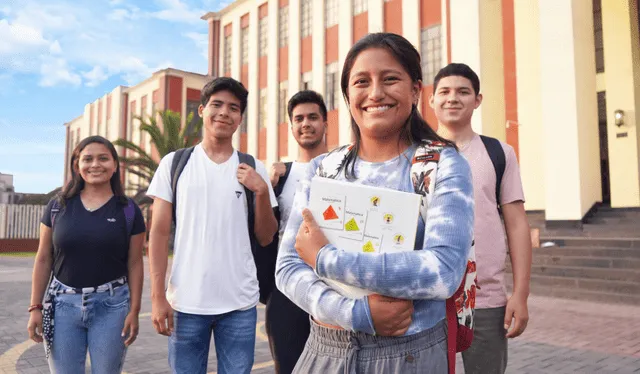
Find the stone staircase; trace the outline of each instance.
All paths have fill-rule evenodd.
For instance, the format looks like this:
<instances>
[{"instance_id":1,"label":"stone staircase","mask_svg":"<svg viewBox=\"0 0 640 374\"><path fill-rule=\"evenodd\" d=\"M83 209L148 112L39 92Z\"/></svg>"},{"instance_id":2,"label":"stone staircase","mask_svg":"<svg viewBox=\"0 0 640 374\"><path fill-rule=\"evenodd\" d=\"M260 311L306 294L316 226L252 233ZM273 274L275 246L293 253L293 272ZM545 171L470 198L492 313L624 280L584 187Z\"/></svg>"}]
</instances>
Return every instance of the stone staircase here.
<instances>
[{"instance_id":1,"label":"stone staircase","mask_svg":"<svg viewBox=\"0 0 640 374\"><path fill-rule=\"evenodd\" d=\"M586 300L608 303L620 303L640 305L640 209L614 209L607 207L599 207L582 229L563 229L549 230L544 227L544 213L529 213L530 227L540 229L540 248L533 248L533 256L531 282L531 293L546 296ZM509 273L506 278L509 290L511 286L510 260L506 265Z\"/></svg>"}]
</instances>

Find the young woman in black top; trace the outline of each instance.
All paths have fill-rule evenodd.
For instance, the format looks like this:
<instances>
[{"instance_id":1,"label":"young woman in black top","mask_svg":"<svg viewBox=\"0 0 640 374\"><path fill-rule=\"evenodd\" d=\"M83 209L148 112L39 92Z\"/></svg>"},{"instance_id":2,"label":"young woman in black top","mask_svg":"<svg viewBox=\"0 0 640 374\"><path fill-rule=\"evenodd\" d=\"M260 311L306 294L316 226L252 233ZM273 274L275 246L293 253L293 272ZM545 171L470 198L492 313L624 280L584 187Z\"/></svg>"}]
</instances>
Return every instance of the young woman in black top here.
<instances>
[{"instance_id":1,"label":"young woman in black top","mask_svg":"<svg viewBox=\"0 0 640 374\"><path fill-rule=\"evenodd\" d=\"M52 373L85 373L85 358L88 349L93 374L101 373L108 374L121 372L127 347L136 339L138 332L138 316L140 309L143 278L143 265L142 252L145 233L145 224L140 210L134 202L125 196L120 179L120 167L117 152L108 140L99 136L91 136L81 141L72 154L70 165L71 178L60 195L49 203L41 220L40 241L33 270L30 315L28 326L30 338L37 342L45 341L45 350Z\"/></svg>"}]
</instances>

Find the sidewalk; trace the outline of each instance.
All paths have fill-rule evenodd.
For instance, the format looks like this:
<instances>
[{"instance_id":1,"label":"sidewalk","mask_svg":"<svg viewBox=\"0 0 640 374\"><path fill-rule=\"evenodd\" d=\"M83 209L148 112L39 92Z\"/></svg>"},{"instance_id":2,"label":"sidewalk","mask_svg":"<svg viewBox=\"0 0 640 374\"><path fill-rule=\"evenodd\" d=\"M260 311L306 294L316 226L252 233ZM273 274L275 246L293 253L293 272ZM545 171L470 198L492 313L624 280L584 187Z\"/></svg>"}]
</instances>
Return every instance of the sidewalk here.
<instances>
[{"instance_id":1,"label":"sidewalk","mask_svg":"<svg viewBox=\"0 0 640 374\"><path fill-rule=\"evenodd\" d=\"M531 296L530 301L530 320L528 328L522 337L510 341L508 373L536 374L541 373L605 373L640 373L640 308L620 305L611 305ZM30 283L33 258L16 258L0 257L0 373L49 373L42 346L29 341L26 330L28 315L26 308L29 303ZM124 369L126 373L147 374L169 373L167 359L167 338L156 334L151 325L148 278L145 283L140 321L140 336L128 352ZM257 330L255 362L253 373L265 374L274 372L264 329L264 309L261 305L258 310L259 318ZM209 358L209 372L214 373L217 366L213 348ZM459 364L458 374L464 372Z\"/></svg>"}]
</instances>

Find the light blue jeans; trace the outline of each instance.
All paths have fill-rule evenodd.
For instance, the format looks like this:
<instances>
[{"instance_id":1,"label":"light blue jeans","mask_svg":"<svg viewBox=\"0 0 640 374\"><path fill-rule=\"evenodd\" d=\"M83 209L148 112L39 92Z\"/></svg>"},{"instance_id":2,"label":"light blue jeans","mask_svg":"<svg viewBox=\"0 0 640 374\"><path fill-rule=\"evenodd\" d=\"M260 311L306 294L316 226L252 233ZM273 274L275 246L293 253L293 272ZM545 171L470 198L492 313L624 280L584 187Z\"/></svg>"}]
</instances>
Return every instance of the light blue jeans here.
<instances>
[{"instance_id":1,"label":"light blue jeans","mask_svg":"<svg viewBox=\"0 0 640 374\"><path fill-rule=\"evenodd\" d=\"M208 355L210 347L211 333L213 332L219 374L250 374L254 359L257 312L256 307L241 311L234 311L218 315L197 315L178 312L174 312L174 330L169 340L169 361L173 374L203 374L207 372Z\"/></svg>"},{"instance_id":2,"label":"light blue jeans","mask_svg":"<svg viewBox=\"0 0 640 374\"><path fill-rule=\"evenodd\" d=\"M53 344L49 361L49 367L52 374L84 374L87 351L89 352L91 364L91 373L96 374L113 374L122 372L126 351L124 344L125 339L121 335L126 317L129 311L130 297L128 285L124 285L104 292L92 293L60 294L55 296L55 307Z\"/></svg>"}]
</instances>

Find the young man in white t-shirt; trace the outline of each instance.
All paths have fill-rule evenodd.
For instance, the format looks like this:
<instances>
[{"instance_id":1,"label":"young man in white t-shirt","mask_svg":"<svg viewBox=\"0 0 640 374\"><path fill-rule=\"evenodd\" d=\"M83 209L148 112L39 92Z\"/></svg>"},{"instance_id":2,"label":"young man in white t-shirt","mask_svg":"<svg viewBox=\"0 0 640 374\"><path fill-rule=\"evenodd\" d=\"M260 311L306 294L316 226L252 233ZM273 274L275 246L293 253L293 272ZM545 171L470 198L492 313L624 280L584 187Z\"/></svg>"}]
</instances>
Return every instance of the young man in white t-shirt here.
<instances>
[{"instance_id":1,"label":"young man in white t-shirt","mask_svg":"<svg viewBox=\"0 0 640 374\"><path fill-rule=\"evenodd\" d=\"M474 338L471 347L462 354L466 374L485 374L504 373L507 365L507 338L515 338L525 330L529 318L527 304L529 289L531 265L531 248L530 229L524 207L524 199L518 163L513 148L506 143L494 141L497 150L504 153L504 171L498 191L496 187L498 174L483 140L471 127L471 119L474 111L482 102L479 79L475 72L465 64L452 63L440 70L434 80L434 93L429 100L438 120L438 134L455 142L462 154L467 158L473 174L475 209L475 223L474 232L478 285L474 323ZM507 251L509 252L513 271L513 294L507 298L504 276ZM503 227L498 209L499 204L504 220Z\"/></svg>"},{"instance_id":2,"label":"young man in white t-shirt","mask_svg":"<svg viewBox=\"0 0 640 374\"><path fill-rule=\"evenodd\" d=\"M299 145L298 159L290 164L288 175L286 163L273 163L270 174L272 186L282 192L277 196L280 215L280 236L283 233L292 207L294 197L300 178L306 174L306 170L310 161L317 156L327 152L325 135L327 128L327 108L321 95L314 91L306 90L297 93L290 98L288 105L288 112L291 123L291 130L294 138ZM291 374L303 350L309 334L310 326L308 314L297 306L274 287L266 307L266 327L277 374Z\"/></svg>"},{"instance_id":3,"label":"young man in white t-shirt","mask_svg":"<svg viewBox=\"0 0 640 374\"><path fill-rule=\"evenodd\" d=\"M151 281L152 319L154 327L159 334L169 336L169 363L173 373L195 374L206 373L211 335L213 331L219 373L250 373L254 359L256 308L259 298L259 290L249 231L252 230L258 243L263 246L270 243L277 229L277 223L273 211L277 204L265 166L255 159L255 169L244 163L240 163L238 152L232 147L232 136L240 124L247 105L247 91L241 83L231 78L222 77L213 80L204 86L198 111L204 122L203 142L195 146L177 182L175 196L172 190L171 168L175 151L162 159L147 192L154 199L149 249ZM174 253L171 275L165 293L168 247L174 204L175 208L175 230ZM249 229L247 199L245 188L253 192L255 201L255 225Z\"/></svg>"}]
</instances>

